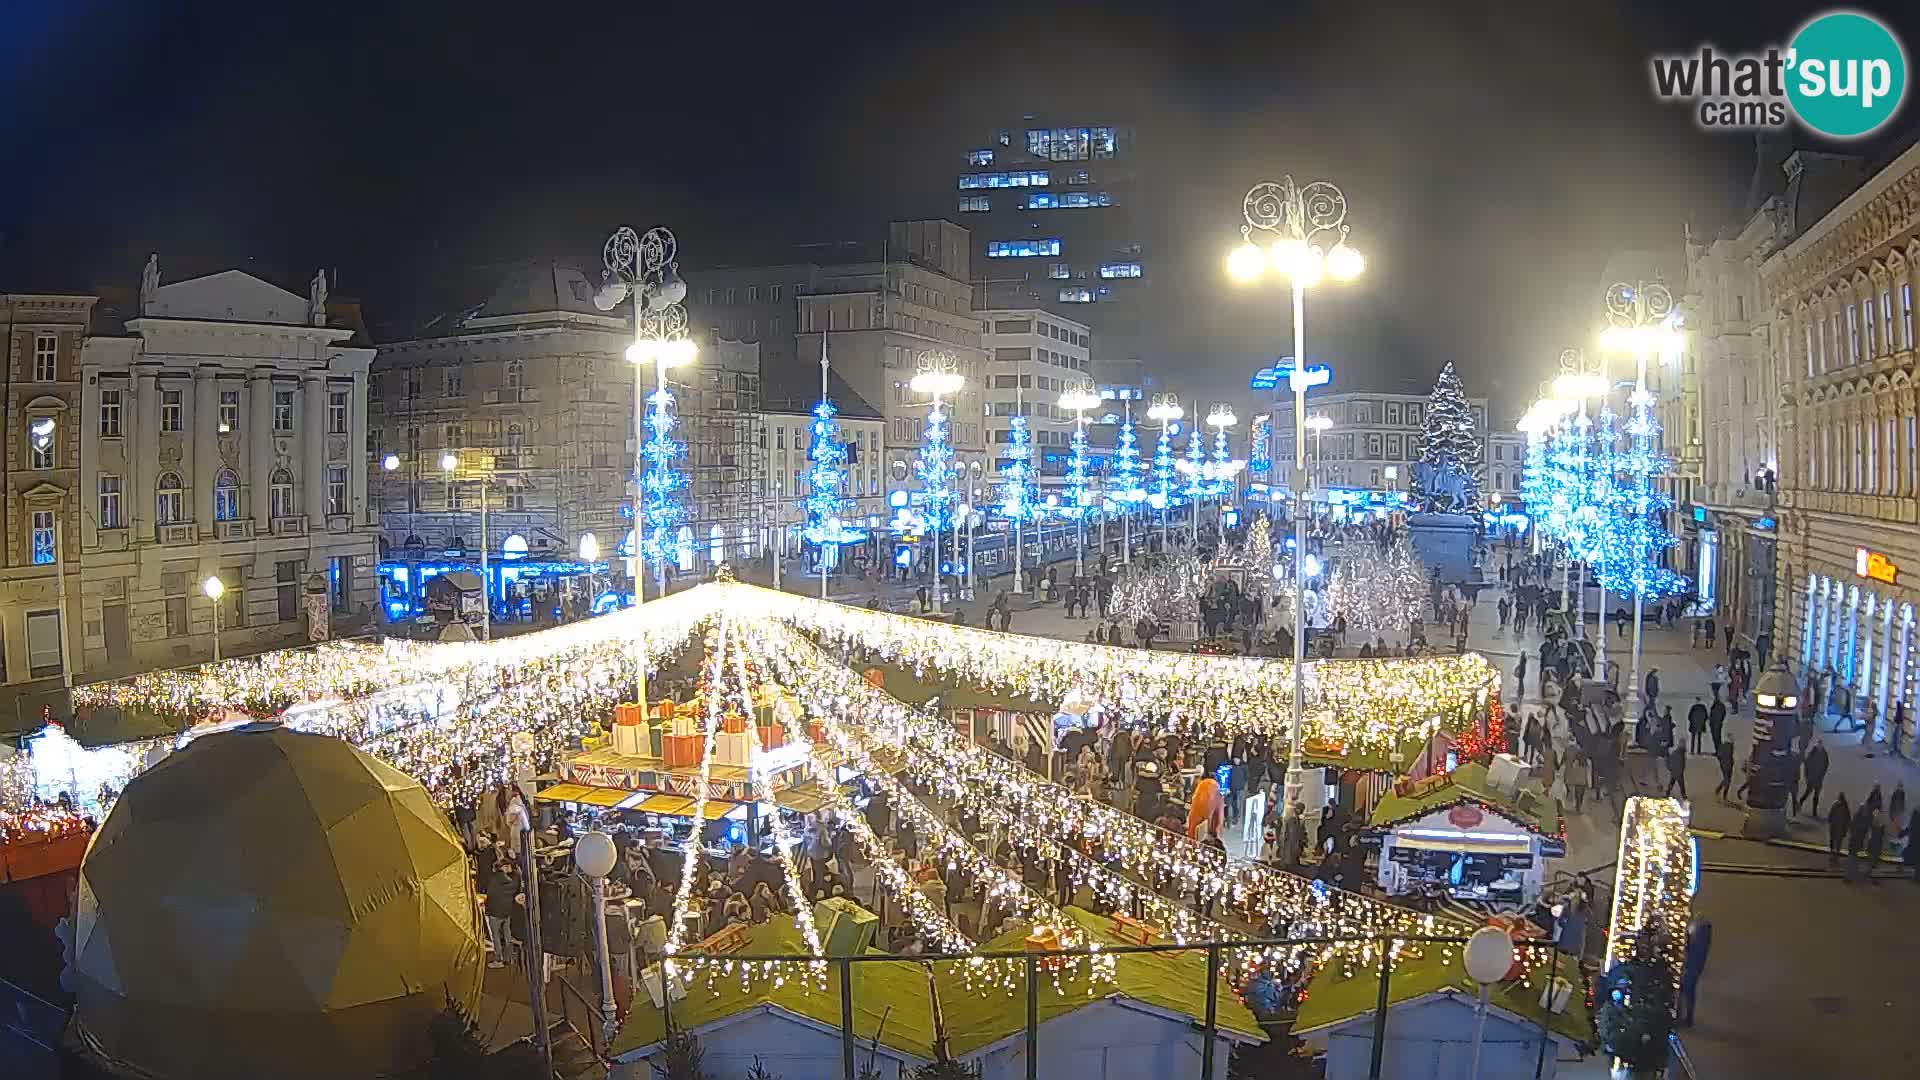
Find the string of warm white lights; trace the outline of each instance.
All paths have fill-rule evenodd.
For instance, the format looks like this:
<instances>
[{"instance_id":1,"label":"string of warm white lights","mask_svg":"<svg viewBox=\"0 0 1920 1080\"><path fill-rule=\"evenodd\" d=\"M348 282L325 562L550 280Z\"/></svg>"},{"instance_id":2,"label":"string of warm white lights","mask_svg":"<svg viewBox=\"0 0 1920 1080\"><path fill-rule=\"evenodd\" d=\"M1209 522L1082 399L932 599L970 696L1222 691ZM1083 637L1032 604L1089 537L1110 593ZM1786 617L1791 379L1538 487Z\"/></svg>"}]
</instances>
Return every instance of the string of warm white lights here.
<instances>
[{"instance_id":1,"label":"string of warm white lights","mask_svg":"<svg viewBox=\"0 0 1920 1080\"><path fill-rule=\"evenodd\" d=\"M778 650L789 667L789 681L817 711L856 724L895 726L904 731L910 771L945 790L967 789L985 793L1008 813L1052 829L1056 836L1090 841L1101 861L1153 882L1169 876L1199 903L1222 901L1260 923L1278 923L1291 932L1315 932L1329 936L1432 936L1466 929L1444 916L1415 912L1242 859L1156 827L1099 802L1074 795L973 744L937 718L912 710L881 692L794 633L761 632L746 637L750 649ZM1316 963L1341 955L1357 965L1377 961L1379 944L1368 941L1322 945Z\"/></svg>"},{"instance_id":2,"label":"string of warm white lights","mask_svg":"<svg viewBox=\"0 0 1920 1080\"><path fill-rule=\"evenodd\" d=\"M1291 661L1196 655L1075 643L961 627L853 607L732 583L729 608L759 612L841 646L859 646L888 662L924 675L930 669L969 685L990 687L1052 706L1074 690L1129 714L1150 719L1155 729L1223 736L1259 733L1277 737L1285 734L1292 709ZM1483 706L1498 686L1499 672L1478 654L1444 657L1317 661L1307 671L1307 737L1369 750L1389 750L1438 715L1448 731L1472 728L1471 708Z\"/></svg>"},{"instance_id":3,"label":"string of warm white lights","mask_svg":"<svg viewBox=\"0 0 1920 1080\"><path fill-rule=\"evenodd\" d=\"M819 933L812 904L800 885L798 868L793 861L785 825L780 814L776 812L770 815L770 832L777 858L781 865L795 924L813 956L826 956ZM740 715L746 719L744 726L751 743L751 754L757 756L763 752L758 725L753 722L755 711L749 688L757 684L750 678L744 649L735 639L726 648L732 655L735 681L724 693L740 706ZM751 771L756 801L763 805L775 805L775 797L769 773L756 769ZM825 963L810 965L821 989L825 988ZM773 972L776 987L782 982L781 973ZM712 692L719 694L723 692L717 685ZM722 614L719 621L726 623L727 617Z\"/></svg>"},{"instance_id":4,"label":"string of warm white lights","mask_svg":"<svg viewBox=\"0 0 1920 1080\"><path fill-rule=\"evenodd\" d=\"M1607 950L1603 970L1610 970L1617 959L1634 957L1638 940L1651 934L1677 992L1684 965L1693 894L1697 891L1699 867L1696 841L1690 831L1690 807L1674 799L1637 796L1628 798L1621 826Z\"/></svg>"},{"instance_id":5,"label":"string of warm white lights","mask_svg":"<svg viewBox=\"0 0 1920 1080\"><path fill-rule=\"evenodd\" d=\"M966 935L919 889L863 817L855 810L844 791L834 787L826 802L847 825L854 841L860 848L874 875L876 882L933 952L966 953L974 951L977 943ZM816 751L813 757L819 775L832 776L834 765Z\"/></svg>"},{"instance_id":6,"label":"string of warm white lights","mask_svg":"<svg viewBox=\"0 0 1920 1080\"><path fill-rule=\"evenodd\" d=\"M673 959L680 951L685 939L687 922L693 917L688 904L702 849L700 831L705 818L711 763L716 735L722 728L722 703L719 691L723 675L724 650L728 625L725 619L718 619L710 626L706 634L706 656L703 662L701 683L705 698L706 723L692 807L689 811L694 830L685 849L673 910L673 919L663 951L666 974L672 975Z\"/></svg>"}]
</instances>

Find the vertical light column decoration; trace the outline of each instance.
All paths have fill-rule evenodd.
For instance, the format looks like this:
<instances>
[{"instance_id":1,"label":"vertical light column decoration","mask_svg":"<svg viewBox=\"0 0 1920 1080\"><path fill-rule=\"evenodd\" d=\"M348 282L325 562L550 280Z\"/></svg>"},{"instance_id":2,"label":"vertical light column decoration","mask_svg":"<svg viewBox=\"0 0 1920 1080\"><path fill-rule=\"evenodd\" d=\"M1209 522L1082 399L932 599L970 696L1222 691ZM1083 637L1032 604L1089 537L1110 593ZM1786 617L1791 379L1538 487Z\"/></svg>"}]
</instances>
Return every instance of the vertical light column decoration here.
<instances>
[{"instance_id":1,"label":"vertical light column decoration","mask_svg":"<svg viewBox=\"0 0 1920 1080\"><path fill-rule=\"evenodd\" d=\"M1271 447L1272 420L1270 415L1262 414L1253 419L1251 427L1247 463L1249 500L1266 500L1270 493L1272 464Z\"/></svg>"},{"instance_id":2,"label":"vertical light column decoration","mask_svg":"<svg viewBox=\"0 0 1920 1080\"><path fill-rule=\"evenodd\" d=\"M942 530L953 520L958 496L955 486L957 475L950 438L948 417L941 398L958 392L964 382L952 354L930 351L919 355L916 373L909 386L913 391L930 395L931 400L916 471L922 485L920 516L921 532L933 540L934 583L933 610L940 613L944 599L944 577L940 564L940 538Z\"/></svg>"},{"instance_id":3,"label":"vertical light column decoration","mask_svg":"<svg viewBox=\"0 0 1920 1080\"><path fill-rule=\"evenodd\" d=\"M1035 488L1033 477L1031 435L1026 416L1017 415L1010 418L1009 440L1000 455L1002 463L997 508L999 515L1011 522L1026 522L1036 517Z\"/></svg>"},{"instance_id":4,"label":"vertical light column decoration","mask_svg":"<svg viewBox=\"0 0 1920 1080\"><path fill-rule=\"evenodd\" d=\"M1653 478L1667 473L1671 462L1658 450L1660 426L1653 409L1656 399L1646 380L1649 357L1665 362L1678 356L1685 339L1676 326L1677 314L1671 292L1659 282L1615 283L1605 292L1604 307L1610 325L1600 338L1603 349L1634 355L1637 374L1629 402L1625 450L1618 456L1619 509L1608 517L1609 536L1606 542L1623 555L1610 575L1609 587L1633 595L1632 673L1627 689L1627 723L1637 723L1641 707L1642 618L1645 602L1670 596L1687 588L1687 579L1663 565L1664 553L1677 542L1663 521L1672 501L1653 486Z\"/></svg>"},{"instance_id":5,"label":"vertical light column decoration","mask_svg":"<svg viewBox=\"0 0 1920 1080\"><path fill-rule=\"evenodd\" d=\"M1070 451L1066 475L1066 504L1062 511L1064 516L1075 523L1077 533L1076 560L1076 577L1084 573L1084 553L1086 537L1086 520L1093 510L1093 501L1088 489L1090 466L1086 410L1097 406L1100 399L1089 384L1063 390L1058 402L1059 407L1075 413L1075 424L1070 441Z\"/></svg>"},{"instance_id":6,"label":"vertical light column decoration","mask_svg":"<svg viewBox=\"0 0 1920 1080\"><path fill-rule=\"evenodd\" d=\"M1153 486L1147 501L1148 505L1159 512L1162 536L1162 551L1170 549L1170 540L1168 526L1168 512L1175 503L1177 494L1173 486L1176 470L1172 441L1177 422L1184 414L1183 408L1173 396L1157 394L1149 410L1149 418L1159 422L1160 430L1152 465Z\"/></svg>"},{"instance_id":7,"label":"vertical light column decoration","mask_svg":"<svg viewBox=\"0 0 1920 1080\"><path fill-rule=\"evenodd\" d=\"M1184 461L1179 464L1180 471L1187 480L1180 493L1183 499L1193 505L1193 512L1197 518L1199 503L1212 492L1213 486L1210 481L1209 462L1203 434L1197 424L1188 430L1188 442Z\"/></svg>"},{"instance_id":8,"label":"vertical light column decoration","mask_svg":"<svg viewBox=\"0 0 1920 1080\"><path fill-rule=\"evenodd\" d=\"M1137 438L1130 400L1123 403L1123 420L1116 436L1115 450L1108 469L1108 511L1118 510L1121 516L1122 532L1121 562L1124 566L1131 563L1131 524L1135 511L1149 497L1142 481L1147 471L1138 451Z\"/></svg>"},{"instance_id":9,"label":"vertical light column decoration","mask_svg":"<svg viewBox=\"0 0 1920 1080\"><path fill-rule=\"evenodd\" d=\"M806 518L802 533L804 540L819 547L823 598L829 569L835 561L839 545L856 542L864 536L864 531L853 527L845 491L847 454L845 443L841 440L836 407L824 396L812 410L811 440L808 452L809 493L803 502Z\"/></svg>"}]
</instances>

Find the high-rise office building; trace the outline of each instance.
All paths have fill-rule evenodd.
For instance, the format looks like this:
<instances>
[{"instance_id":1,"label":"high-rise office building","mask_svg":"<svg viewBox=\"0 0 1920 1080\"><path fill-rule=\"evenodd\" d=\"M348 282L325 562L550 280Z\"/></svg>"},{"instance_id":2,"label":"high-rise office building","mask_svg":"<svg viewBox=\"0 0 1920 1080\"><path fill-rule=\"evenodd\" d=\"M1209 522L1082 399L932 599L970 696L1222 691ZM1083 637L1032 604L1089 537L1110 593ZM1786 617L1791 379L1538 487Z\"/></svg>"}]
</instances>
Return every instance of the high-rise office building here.
<instances>
[{"instance_id":1,"label":"high-rise office building","mask_svg":"<svg viewBox=\"0 0 1920 1080\"><path fill-rule=\"evenodd\" d=\"M1105 378L1110 370L1127 374L1115 381L1137 383L1138 362L1146 351L1143 313L1156 268L1143 244L1137 211L1140 190L1132 130L1114 126L1054 126L1027 116L1020 126L991 130L963 149L955 179L956 218L970 229L974 242L973 270L979 306L992 310L1044 309L1093 328L1095 378Z\"/></svg>"}]
</instances>

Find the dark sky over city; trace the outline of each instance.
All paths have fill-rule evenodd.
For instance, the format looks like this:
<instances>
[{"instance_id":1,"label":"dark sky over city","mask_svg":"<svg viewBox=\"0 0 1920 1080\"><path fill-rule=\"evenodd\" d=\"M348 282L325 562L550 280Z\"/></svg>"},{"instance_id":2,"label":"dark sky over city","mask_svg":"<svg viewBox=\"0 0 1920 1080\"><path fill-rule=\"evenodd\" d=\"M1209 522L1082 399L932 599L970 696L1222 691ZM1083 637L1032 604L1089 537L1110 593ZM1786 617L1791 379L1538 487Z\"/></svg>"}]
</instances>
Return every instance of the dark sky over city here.
<instances>
[{"instance_id":1,"label":"dark sky over city","mask_svg":"<svg viewBox=\"0 0 1920 1080\"><path fill-rule=\"evenodd\" d=\"M1159 299L1152 369L1185 395L1218 398L1291 345L1284 293L1232 289L1222 271L1248 185L1286 173L1341 183L1369 273L1356 286L1325 290L1308 301L1309 355L1335 363L1343 389L1423 388L1449 359L1505 415L1522 406L1554 355L1589 331L1608 254L1622 248L1678 247L1684 221L1709 230L1738 214L1753 160L1750 136L1700 132L1686 106L1655 103L1646 73L1649 53L1777 43L1823 5L1624 3L1185 5L681 5L359 4L113 4L13 0L0 18L0 265L7 286L61 290L103 281L131 285L148 250L166 267L246 265L296 288L320 264L338 269L337 294L363 298L376 324L463 301L476 264L534 254L591 260L615 224L673 226L688 267L754 260L795 241L877 237L888 217L954 216L954 177L967 144L1029 112L1046 122L1124 125L1170 184L1163 205L1139 211Z\"/></svg>"}]
</instances>

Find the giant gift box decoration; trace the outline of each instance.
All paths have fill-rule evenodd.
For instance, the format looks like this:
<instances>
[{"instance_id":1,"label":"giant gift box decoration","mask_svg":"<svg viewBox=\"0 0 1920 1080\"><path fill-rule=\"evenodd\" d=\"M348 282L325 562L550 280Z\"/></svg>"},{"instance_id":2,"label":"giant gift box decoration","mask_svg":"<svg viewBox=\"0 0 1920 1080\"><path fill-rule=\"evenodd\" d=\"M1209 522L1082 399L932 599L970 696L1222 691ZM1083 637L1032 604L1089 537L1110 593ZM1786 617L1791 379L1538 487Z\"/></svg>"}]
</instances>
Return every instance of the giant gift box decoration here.
<instances>
[{"instance_id":1,"label":"giant gift box decoration","mask_svg":"<svg viewBox=\"0 0 1920 1080\"><path fill-rule=\"evenodd\" d=\"M663 736L663 758L668 768L698 767L703 747L703 738L695 734L676 734Z\"/></svg>"}]
</instances>

